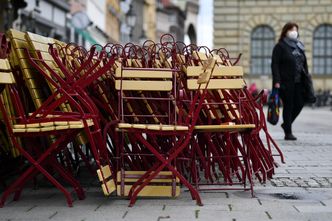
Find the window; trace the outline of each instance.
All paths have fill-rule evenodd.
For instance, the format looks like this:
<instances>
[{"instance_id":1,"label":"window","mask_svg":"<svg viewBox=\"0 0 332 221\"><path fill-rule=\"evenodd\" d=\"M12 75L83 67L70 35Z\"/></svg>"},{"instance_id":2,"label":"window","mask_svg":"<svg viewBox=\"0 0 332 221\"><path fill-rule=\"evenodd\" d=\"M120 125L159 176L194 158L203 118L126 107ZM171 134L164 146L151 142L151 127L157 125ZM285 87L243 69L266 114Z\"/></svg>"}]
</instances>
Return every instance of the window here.
<instances>
[{"instance_id":1,"label":"window","mask_svg":"<svg viewBox=\"0 0 332 221\"><path fill-rule=\"evenodd\" d=\"M54 23L55 23L61 26L65 26L66 22L66 12L60 9L61 8L54 7L54 15L53 19Z\"/></svg>"},{"instance_id":2,"label":"window","mask_svg":"<svg viewBox=\"0 0 332 221\"><path fill-rule=\"evenodd\" d=\"M264 75L271 74L271 60L272 52L275 41L275 36L274 32L271 27L264 25L265 26L260 26L255 28L252 32L251 37L251 73L254 74Z\"/></svg>"},{"instance_id":3,"label":"window","mask_svg":"<svg viewBox=\"0 0 332 221\"><path fill-rule=\"evenodd\" d=\"M50 20L48 21L52 21L53 11L53 5L48 2L44 1L40 1L39 4L40 13L39 15L44 18Z\"/></svg>"},{"instance_id":4,"label":"window","mask_svg":"<svg viewBox=\"0 0 332 221\"><path fill-rule=\"evenodd\" d=\"M313 74L332 74L332 25L329 25L326 24L318 26L314 32L313 39Z\"/></svg>"}]
</instances>

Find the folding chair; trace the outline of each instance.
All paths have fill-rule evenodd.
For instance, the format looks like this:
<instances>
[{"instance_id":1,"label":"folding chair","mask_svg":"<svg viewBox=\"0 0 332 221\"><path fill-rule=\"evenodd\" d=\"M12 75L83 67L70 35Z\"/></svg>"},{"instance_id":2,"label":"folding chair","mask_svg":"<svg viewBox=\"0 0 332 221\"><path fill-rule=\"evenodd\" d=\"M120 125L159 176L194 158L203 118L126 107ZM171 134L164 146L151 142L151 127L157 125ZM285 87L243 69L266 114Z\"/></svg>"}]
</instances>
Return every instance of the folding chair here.
<instances>
[{"instance_id":1,"label":"folding chair","mask_svg":"<svg viewBox=\"0 0 332 221\"><path fill-rule=\"evenodd\" d=\"M30 63L27 55L24 50L27 49L36 57L35 50L41 50L44 61L52 66L54 70L59 71L48 51L48 43L59 42L53 39L30 33L26 33L11 29L7 33L7 34L12 44L12 51L9 56L13 69L12 69L16 76L17 84L19 84L18 91L20 95L23 99L27 107L27 111L31 112L40 107L46 98L51 94L54 89L52 85L45 80L35 69ZM84 161L85 156L77 146L82 144L86 144L86 138L80 133L73 144L75 150L73 155L72 151L67 148L57 156L61 159L62 164L66 166L68 170L72 170L75 174L79 167L79 157L77 151ZM70 111L70 105L66 103L60 105L60 111ZM88 167L91 170L88 164L85 159L85 161Z\"/></svg>"},{"instance_id":2,"label":"folding chair","mask_svg":"<svg viewBox=\"0 0 332 221\"><path fill-rule=\"evenodd\" d=\"M93 154L98 168L97 172L99 180L102 182L102 187L104 194L108 196L115 190L114 175L112 176L108 153L106 146L106 142L103 136L100 124L100 113L92 100L88 94L87 87L107 72L113 65L115 61L113 57L107 57L105 51L96 52L96 47L92 47L90 51L82 56L77 54L78 52L76 47L72 48L64 47L54 47L57 45L50 45L49 51L64 76L63 78L58 77L59 84L70 91L75 88L77 94L71 95L75 97L80 97L80 101L93 115L92 119L94 123L91 128L86 128L85 132L87 135L90 145ZM39 59L39 61L46 69L52 73L52 77L57 75L48 64ZM36 63L34 67L38 68ZM40 52L38 54L41 59ZM62 50L69 50L67 52Z\"/></svg>"},{"instance_id":3,"label":"folding chair","mask_svg":"<svg viewBox=\"0 0 332 221\"><path fill-rule=\"evenodd\" d=\"M116 71L116 89L119 90L120 111L119 111L122 122L118 124L118 130L123 134L131 134L152 153L158 160L138 179L132 185L128 193L130 200L129 206L133 206L138 196L144 188L152 182L156 182L155 177L159 175L162 170L166 168L176 177L189 189L193 199L195 199L198 205L202 205L200 197L197 191L173 165L177 157L189 144L196 121L206 93L206 87L202 87L203 93L199 93L201 87L199 86L189 110L187 117L181 125L177 124L176 117L172 118L170 112L166 115L169 119L168 124L152 124L123 122L133 115L128 115L124 109L124 100L131 100L140 99L140 97L128 96L124 96L124 91L146 91L150 92L159 91L167 92L165 98L151 96L143 98L146 100L169 101L173 104L178 102L173 102L176 97L177 93L175 84L176 74L174 69L157 69L129 68L119 67ZM156 142L151 143L150 140L145 138L151 135L159 136L163 138L168 136L174 139L171 147L165 153L161 153L161 147L155 146ZM215 65L215 60L211 59L201 71L201 76L197 81L199 85L203 84L208 85L209 79ZM133 117L148 117L144 116L134 115ZM123 179L117 182L124 183ZM155 117L152 113L151 118Z\"/></svg>"},{"instance_id":4,"label":"folding chair","mask_svg":"<svg viewBox=\"0 0 332 221\"><path fill-rule=\"evenodd\" d=\"M68 87L63 86L57 81L61 81L62 76L57 72L43 67L49 67L44 65L47 61L42 60L42 53L37 51L37 59L33 56L23 47L18 53L24 62L25 67L29 67L29 70L34 70L28 64L30 63L40 72L24 71L26 80L31 79L31 73L35 74L38 73L42 75L53 88L53 93L44 101L40 104L36 111L24 117L29 122L33 122L32 124L22 125L15 125L14 132L23 137L27 132L27 136L37 136L40 131L45 132L38 136L47 135L46 131L49 131L50 137L53 142L48 150L44 150L50 154L56 147L58 152L51 154L53 156L63 150L69 142L73 142L73 137L83 130L87 131L99 122L95 118L99 116L93 108L94 104L90 103L83 93L75 91L75 88L68 91ZM45 151L41 148L37 157L41 156L44 164L49 164L77 189L80 199L84 199L84 193L76 180L72 176L70 172L63 169L56 159L42 158ZM39 172L33 169L26 172L23 178L14 183L12 188L5 192L2 201L4 202L6 197L12 192L16 191L15 199L17 200L25 182ZM65 193L69 206L73 205L70 195L60 186L52 180L53 183ZM105 177L102 178L103 188L110 190L111 181L107 182ZM63 112L61 110L64 106L71 107L72 111ZM26 44L24 40L20 37L20 39L16 41L17 45ZM58 140L64 139L60 144L55 141L58 135L60 137ZM66 130L72 134L66 138L60 138L67 136ZM22 33L14 33L14 36L22 36ZM20 114L23 115L24 111L21 110ZM37 128L42 124L43 128ZM50 127L44 128L44 124ZM90 132L90 140L93 140ZM61 144L61 148L56 145ZM73 95L76 99L76 102L73 98ZM53 75L49 75L50 71ZM30 173L32 175L26 175ZM29 88L34 89L34 87Z\"/></svg>"},{"instance_id":5,"label":"folding chair","mask_svg":"<svg viewBox=\"0 0 332 221\"><path fill-rule=\"evenodd\" d=\"M68 143L72 141L73 137L78 133L86 126L92 126L93 122L87 118L82 118L88 113L77 113L70 115L62 115L58 112L52 112L57 106L49 105L53 108L47 110L47 114L42 113L38 114L33 113L26 114L15 86L15 80L13 74L9 71L1 73L1 83L7 86L5 90L8 96L1 96L0 107L9 136L11 142L32 165L5 190L0 201L0 206L3 206L10 193L15 193L14 200L18 200L20 196L23 187L27 181L33 178L39 173L43 174L50 182L63 192L67 200L68 206L72 206L72 199L69 192L53 177L47 169L52 167L52 170L58 172L64 180L74 187L79 199L84 199L84 192L82 188L72 175L65 170L58 162L55 158L55 154L61 151ZM17 139L19 138L24 139L25 137L41 139L46 136L52 136L57 139L47 147L43 147L43 143L39 143L36 154L34 154L23 147ZM10 99L17 115L15 116L10 116L7 111L8 107L3 101ZM71 103L78 105L67 94L62 92L62 96L67 96ZM8 60L4 61L9 66Z\"/></svg>"},{"instance_id":6,"label":"folding chair","mask_svg":"<svg viewBox=\"0 0 332 221\"><path fill-rule=\"evenodd\" d=\"M35 69L30 63L27 55L24 50L27 49L36 57L35 50L41 50L44 61L52 66L54 70L59 72L59 68L54 63L53 59L48 52L48 43L59 42L54 39L45 37L30 33L26 33L11 29L7 33L7 34L12 44L12 51L10 54L10 61L14 69L12 69L16 76L17 84L19 84L18 91L20 95L23 99L27 107L27 111L31 112L40 107L46 98L51 94L54 89L52 85L45 80ZM73 171L73 173L77 173L80 165L79 158L80 157L84 160L89 170L92 170L85 156L78 146L87 143L86 139L83 134L80 133L77 137L75 142L72 143L73 150L68 148L57 155L62 164L69 170ZM71 111L70 106L67 102L60 105L60 111ZM49 143L52 139L51 137Z\"/></svg>"},{"instance_id":7,"label":"folding chair","mask_svg":"<svg viewBox=\"0 0 332 221\"><path fill-rule=\"evenodd\" d=\"M247 151L243 143L240 147L238 140L235 144L231 136L236 136L240 132L251 131L255 126L254 124L237 122L225 115L232 115L231 110L233 104L222 103L214 98L213 91L230 90L244 87L244 79L233 78L225 79L225 76L235 76L243 74L241 67L222 67L216 66L213 71L209 84L207 88L209 92L206 97L203 104L202 112L193 132L197 134L196 139L192 141L192 151L196 153L193 157L200 161L205 171L205 178L211 182L211 184L216 184L210 173L211 169L214 171L214 164L217 164L224 177L224 185L230 185L237 184L232 181L230 172L231 168L231 163L233 163L233 168L236 173L240 168L242 172L241 179L243 185L247 177L251 183L250 166L248 160ZM190 91L198 88L196 80L200 72L201 66L186 66L186 73L187 79L185 83L188 94L184 100L188 99L190 103ZM198 171L193 171L193 181L199 189L198 176ZM241 153L244 159L244 167L240 164L238 151L241 147ZM226 106L228 108L219 108ZM235 114L239 114L238 110ZM203 139L204 141L196 140ZM191 167L196 169L196 166Z\"/></svg>"},{"instance_id":8,"label":"folding chair","mask_svg":"<svg viewBox=\"0 0 332 221\"><path fill-rule=\"evenodd\" d=\"M208 141L199 143L209 143L205 149L198 151L200 159L204 158L203 165L209 164L205 168L205 175L212 184L220 184L219 182L214 182L210 173L211 168L215 171L213 164L217 163L224 177L225 182L221 184L232 185L236 184L231 180L230 173L230 168L237 173L237 168L241 168L242 176L237 175L240 182L237 184L243 184L246 190L246 176L250 184L250 189L253 195L252 172L261 182L265 182L266 176L271 177L273 170L273 159L270 153L265 148L259 137L260 123L252 99L248 98L243 91L246 91L245 84L242 78L243 74L242 68L238 66L220 66L222 64L231 65L231 63L223 61L219 56L218 62L219 66L214 69L209 86L211 91L207 96L205 118L201 120L203 124L208 122L208 125L197 125L196 128L199 133L203 132L206 140ZM193 57L200 63L208 58L206 54L195 51ZM187 67L187 73L193 76L195 72L194 67ZM194 173L194 181L199 188L196 170ZM243 158L244 162L244 170L237 158ZM187 83L188 88L192 87L190 78ZM203 152L207 150L206 157L202 157ZM238 139L239 134L242 142L240 143ZM263 178L260 177L259 172L261 172ZM220 158L226 159L220 162ZM212 155L211 159L207 158ZM232 159L236 161L229 161ZM241 157L238 153L241 153Z\"/></svg>"}]
</instances>

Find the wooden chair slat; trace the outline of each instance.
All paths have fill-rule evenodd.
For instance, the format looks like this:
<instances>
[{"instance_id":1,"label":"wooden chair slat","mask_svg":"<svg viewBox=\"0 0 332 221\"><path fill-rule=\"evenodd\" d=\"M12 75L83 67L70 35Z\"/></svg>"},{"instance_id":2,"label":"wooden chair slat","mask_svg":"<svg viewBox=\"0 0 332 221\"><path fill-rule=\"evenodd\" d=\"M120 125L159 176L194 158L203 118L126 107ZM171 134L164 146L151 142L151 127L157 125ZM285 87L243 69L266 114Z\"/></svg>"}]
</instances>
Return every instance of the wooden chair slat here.
<instances>
[{"instance_id":1,"label":"wooden chair slat","mask_svg":"<svg viewBox=\"0 0 332 221\"><path fill-rule=\"evenodd\" d=\"M172 89L172 81L150 81L132 80L116 80L116 86L115 84L116 90L121 90L134 91L171 91Z\"/></svg>"},{"instance_id":2,"label":"wooden chair slat","mask_svg":"<svg viewBox=\"0 0 332 221\"><path fill-rule=\"evenodd\" d=\"M0 59L0 71L5 72L10 72L11 70L11 69L8 59Z\"/></svg>"},{"instance_id":3,"label":"wooden chair slat","mask_svg":"<svg viewBox=\"0 0 332 221\"><path fill-rule=\"evenodd\" d=\"M13 74L10 72L0 72L0 84L14 84L15 82L15 80Z\"/></svg>"},{"instance_id":4,"label":"wooden chair slat","mask_svg":"<svg viewBox=\"0 0 332 221\"><path fill-rule=\"evenodd\" d=\"M241 66L216 66L213 71L212 76L213 77L222 77L226 76L231 77L231 76L238 77L242 77L243 75L243 67ZM186 69L186 73L188 77L196 77L200 75L203 71L203 67L201 66L188 66Z\"/></svg>"},{"instance_id":5,"label":"wooden chair slat","mask_svg":"<svg viewBox=\"0 0 332 221\"><path fill-rule=\"evenodd\" d=\"M180 195L180 188L179 183L179 179L173 176L172 172L168 171L162 171L153 179L152 179L150 183L141 190L138 196L157 197L176 197ZM146 173L146 171L119 171L117 174L117 180L119 181L117 184L117 195L122 196L128 196L130 188L132 187L132 183L136 182L140 177ZM121 187L121 181L125 184Z\"/></svg>"},{"instance_id":6,"label":"wooden chair slat","mask_svg":"<svg viewBox=\"0 0 332 221\"><path fill-rule=\"evenodd\" d=\"M195 131L200 132L221 132L238 131L242 131L247 129L251 129L255 128L255 124L233 124L227 125L196 125L194 128Z\"/></svg>"},{"instance_id":7,"label":"wooden chair slat","mask_svg":"<svg viewBox=\"0 0 332 221\"><path fill-rule=\"evenodd\" d=\"M210 81L208 85L208 89L242 89L245 85L245 83L243 79L210 79ZM196 79L188 79L187 82L187 86L189 90L194 90L198 89L199 85ZM205 88L205 84L203 84L202 83L201 88Z\"/></svg>"},{"instance_id":8,"label":"wooden chair slat","mask_svg":"<svg viewBox=\"0 0 332 221\"><path fill-rule=\"evenodd\" d=\"M159 71L152 70L148 69L134 70L121 70L121 67L120 67L116 69L116 77L119 78L144 78L163 79L171 79L172 77L172 72L167 69L164 71L162 71L162 69Z\"/></svg>"}]
</instances>

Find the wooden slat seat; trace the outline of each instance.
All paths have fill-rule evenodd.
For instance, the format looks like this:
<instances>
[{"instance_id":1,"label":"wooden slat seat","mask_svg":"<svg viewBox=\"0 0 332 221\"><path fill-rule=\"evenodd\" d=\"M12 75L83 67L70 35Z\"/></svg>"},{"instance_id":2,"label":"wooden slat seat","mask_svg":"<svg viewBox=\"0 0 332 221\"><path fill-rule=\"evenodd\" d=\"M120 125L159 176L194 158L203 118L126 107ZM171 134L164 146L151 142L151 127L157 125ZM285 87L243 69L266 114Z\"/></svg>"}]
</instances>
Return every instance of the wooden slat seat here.
<instances>
[{"instance_id":1,"label":"wooden slat seat","mask_svg":"<svg viewBox=\"0 0 332 221\"><path fill-rule=\"evenodd\" d=\"M45 116L46 118L53 117L58 117L62 115L57 115L49 114ZM36 117L41 117L44 115L40 114L36 114ZM27 114L30 116L31 116L34 114L32 113Z\"/></svg>"},{"instance_id":2,"label":"wooden slat seat","mask_svg":"<svg viewBox=\"0 0 332 221\"><path fill-rule=\"evenodd\" d=\"M83 120L79 120L77 121L56 121L46 122L36 123L18 124L14 124L13 127L13 132L15 133L36 132L41 132L57 130L73 129L77 129L84 128L84 124ZM93 123L92 119L88 119L87 122L88 126L93 126Z\"/></svg>"},{"instance_id":3,"label":"wooden slat seat","mask_svg":"<svg viewBox=\"0 0 332 221\"><path fill-rule=\"evenodd\" d=\"M140 90L145 91L172 91L172 76L173 76L172 72L168 69L153 70L145 68L135 69L136 68L130 69L131 68L123 69L120 65L116 70L116 75L117 80L115 82L115 86L117 90L123 90L136 91ZM152 80L145 80L147 79L154 79Z\"/></svg>"},{"instance_id":4,"label":"wooden slat seat","mask_svg":"<svg viewBox=\"0 0 332 221\"><path fill-rule=\"evenodd\" d=\"M15 82L15 80L12 74L13 73L7 72L1 72L0 70L0 82L3 84L11 84Z\"/></svg>"},{"instance_id":5,"label":"wooden slat seat","mask_svg":"<svg viewBox=\"0 0 332 221\"><path fill-rule=\"evenodd\" d=\"M0 84L13 84L15 83L15 79L11 71L10 64L9 65L8 59L0 59Z\"/></svg>"},{"instance_id":6,"label":"wooden slat seat","mask_svg":"<svg viewBox=\"0 0 332 221\"><path fill-rule=\"evenodd\" d=\"M0 83L3 84L11 84L15 83L15 80L13 75L11 71L10 65L8 61L8 59L0 59Z\"/></svg>"},{"instance_id":7,"label":"wooden slat seat","mask_svg":"<svg viewBox=\"0 0 332 221\"><path fill-rule=\"evenodd\" d=\"M243 67L241 66L217 66L213 69L212 76L213 77L224 77L229 76L238 77L242 77L243 75ZM195 77L199 76L202 72L202 66L188 66L186 70L187 70L187 73L186 73L188 77Z\"/></svg>"},{"instance_id":8,"label":"wooden slat seat","mask_svg":"<svg viewBox=\"0 0 332 221\"><path fill-rule=\"evenodd\" d=\"M155 81L131 80L116 80L116 85L115 85L117 90L123 90L136 91L140 90L151 91L171 91L172 89L172 81Z\"/></svg>"},{"instance_id":9,"label":"wooden slat seat","mask_svg":"<svg viewBox=\"0 0 332 221\"><path fill-rule=\"evenodd\" d=\"M119 123L118 126L119 129L139 129L146 130L165 131L187 131L190 129L186 126L172 125L154 124L137 124L123 123Z\"/></svg>"},{"instance_id":10,"label":"wooden slat seat","mask_svg":"<svg viewBox=\"0 0 332 221\"><path fill-rule=\"evenodd\" d=\"M102 187L103 193L107 196L109 195L116 190L116 187L113 179L111 179L111 175L112 175L111 171L110 166L106 165L97 170L97 174L100 181L102 182L106 180L105 185L103 182Z\"/></svg>"},{"instance_id":11,"label":"wooden slat seat","mask_svg":"<svg viewBox=\"0 0 332 221\"><path fill-rule=\"evenodd\" d=\"M237 132L244 131L246 130L255 128L255 124L223 124L219 125L198 125L194 126L194 131L197 132L228 132L235 131Z\"/></svg>"},{"instance_id":12,"label":"wooden slat seat","mask_svg":"<svg viewBox=\"0 0 332 221\"><path fill-rule=\"evenodd\" d=\"M211 78L209 82L208 89L212 90L221 89L237 89L242 88L245 86L245 82L243 78L242 79L243 73L243 68L240 66L217 66L213 69ZM199 85L197 81L197 77L198 77L202 74L204 67L202 66L188 66L186 70L186 74L188 78L187 81L187 88L190 90L194 90L198 89ZM220 77L235 77L233 78L221 79ZM206 87L203 83L201 87Z\"/></svg>"},{"instance_id":13,"label":"wooden slat seat","mask_svg":"<svg viewBox=\"0 0 332 221\"><path fill-rule=\"evenodd\" d=\"M146 186L139 192L138 196L155 197L176 197L180 195L179 179L174 177L171 171L161 171L156 177L152 179L150 183ZM135 183L140 177L146 173L146 171L122 171L117 172L117 181L118 179L117 188L117 195L122 196L128 196L128 195L133 183Z\"/></svg>"},{"instance_id":14,"label":"wooden slat seat","mask_svg":"<svg viewBox=\"0 0 332 221\"><path fill-rule=\"evenodd\" d=\"M240 115L239 111L234 103L228 103L224 99L224 97L221 91L224 90L226 91L234 89L242 89L246 86L243 76L244 72L242 66L225 66L221 65L215 67L212 72L211 78L209 82L208 89L217 91L221 99L220 104L224 106L229 118L232 120L239 119ZM239 132L254 129L256 124L236 124L233 122L229 123L224 123L220 125L197 125L193 128L195 132ZM187 88L190 90L194 90L198 88L197 79L202 74L204 67L202 66L188 66L186 70L187 80ZM222 114L218 108L218 106L215 110L219 116L215 116L215 114L210 110L213 105L211 105L206 101L209 112L211 119L220 118ZM208 58L202 53L196 53L197 59L204 61ZM233 113L229 110L233 108L235 116L234 117Z\"/></svg>"},{"instance_id":15,"label":"wooden slat seat","mask_svg":"<svg viewBox=\"0 0 332 221\"><path fill-rule=\"evenodd\" d=\"M140 68L139 70L135 69L132 69L122 70L120 65L116 70L116 75L114 75L118 78L145 78L164 79L172 79L172 72L167 69L161 69L163 68L158 69L158 71L145 68Z\"/></svg>"},{"instance_id":16,"label":"wooden slat seat","mask_svg":"<svg viewBox=\"0 0 332 221\"><path fill-rule=\"evenodd\" d=\"M11 70L10 65L8 59L0 59L0 71L3 72L10 72Z\"/></svg>"},{"instance_id":17,"label":"wooden slat seat","mask_svg":"<svg viewBox=\"0 0 332 221\"><path fill-rule=\"evenodd\" d=\"M243 79L211 79L208 86L208 89L236 89L243 88L245 85L245 83ZM187 86L189 90L194 90L198 89L199 85L196 79L189 79L187 82ZM205 84L201 84L203 85L201 87L205 88Z\"/></svg>"},{"instance_id":18,"label":"wooden slat seat","mask_svg":"<svg viewBox=\"0 0 332 221\"><path fill-rule=\"evenodd\" d=\"M16 67L20 68L22 72L24 80L31 79L31 81L26 83L28 89L33 101L36 108L40 107L45 97L43 86L44 84L37 83L41 79L39 75L29 63L28 58L24 51L26 49L31 51L31 45L27 42L26 37L26 33L11 29L7 32L7 35L10 40L12 47L11 59L11 63Z\"/></svg>"}]
</instances>

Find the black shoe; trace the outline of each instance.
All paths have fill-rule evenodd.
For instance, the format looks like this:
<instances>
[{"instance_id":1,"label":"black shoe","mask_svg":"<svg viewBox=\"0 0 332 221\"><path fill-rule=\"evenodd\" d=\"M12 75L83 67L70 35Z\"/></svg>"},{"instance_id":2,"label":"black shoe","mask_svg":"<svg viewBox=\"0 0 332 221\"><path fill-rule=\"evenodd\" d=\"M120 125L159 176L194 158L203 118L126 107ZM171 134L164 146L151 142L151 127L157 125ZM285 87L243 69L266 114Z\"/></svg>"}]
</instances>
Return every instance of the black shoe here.
<instances>
[{"instance_id":1,"label":"black shoe","mask_svg":"<svg viewBox=\"0 0 332 221\"><path fill-rule=\"evenodd\" d=\"M297 140L297 138L292 134L286 134L284 138L286 140Z\"/></svg>"}]
</instances>

